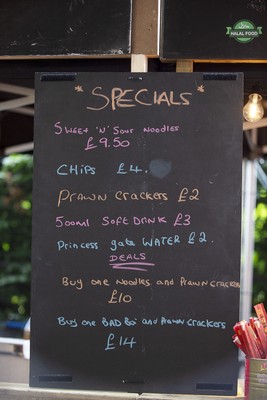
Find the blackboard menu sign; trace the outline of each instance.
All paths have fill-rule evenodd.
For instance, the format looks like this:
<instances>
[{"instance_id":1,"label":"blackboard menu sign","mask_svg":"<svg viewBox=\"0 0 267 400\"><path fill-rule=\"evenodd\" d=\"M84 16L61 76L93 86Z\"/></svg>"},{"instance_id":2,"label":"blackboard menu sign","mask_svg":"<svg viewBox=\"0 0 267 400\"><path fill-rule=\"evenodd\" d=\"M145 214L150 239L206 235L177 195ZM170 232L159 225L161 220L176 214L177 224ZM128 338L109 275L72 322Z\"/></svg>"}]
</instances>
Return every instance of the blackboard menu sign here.
<instances>
[{"instance_id":1,"label":"blackboard menu sign","mask_svg":"<svg viewBox=\"0 0 267 400\"><path fill-rule=\"evenodd\" d=\"M237 0L233 1L229 0L222 1L216 0L211 1L207 0L197 1L199 0L162 0L162 7L161 36L160 38L161 46L160 54L163 59L198 59L205 60L210 59L233 60L252 60L267 59L267 6L265 1L257 0L248 1L244 0Z\"/></svg>"},{"instance_id":2,"label":"blackboard menu sign","mask_svg":"<svg viewBox=\"0 0 267 400\"><path fill-rule=\"evenodd\" d=\"M0 56L53 56L68 55L72 57L94 55L107 55L112 56L130 53L131 13L132 0L45 0L23 0L12 0L12 2L0 1Z\"/></svg>"},{"instance_id":3,"label":"blackboard menu sign","mask_svg":"<svg viewBox=\"0 0 267 400\"><path fill-rule=\"evenodd\" d=\"M162 73L133 74L129 73L37 73L36 78L35 144L32 276L31 386L40 387L137 392L216 394L235 394L238 362L236 350L232 342L233 326L239 317L240 200L242 140L242 74Z\"/></svg>"}]
</instances>

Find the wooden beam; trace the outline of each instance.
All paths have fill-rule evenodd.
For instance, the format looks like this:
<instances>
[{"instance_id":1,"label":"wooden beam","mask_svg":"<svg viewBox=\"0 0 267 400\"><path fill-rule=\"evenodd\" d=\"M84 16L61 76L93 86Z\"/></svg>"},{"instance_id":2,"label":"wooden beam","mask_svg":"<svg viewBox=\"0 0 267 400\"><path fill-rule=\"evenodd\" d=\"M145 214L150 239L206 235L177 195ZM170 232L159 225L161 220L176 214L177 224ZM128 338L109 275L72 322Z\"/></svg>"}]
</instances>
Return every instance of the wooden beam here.
<instances>
[{"instance_id":1,"label":"wooden beam","mask_svg":"<svg viewBox=\"0 0 267 400\"><path fill-rule=\"evenodd\" d=\"M158 56L158 0L133 0L132 11L132 45L131 54L143 54L149 57L154 57Z\"/></svg>"},{"instance_id":2,"label":"wooden beam","mask_svg":"<svg viewBox=\"0 0 267 400\"><path fill-rule=\"evenodd\" d=\"M241 63L259 64L263 64L267 63L267 60L262 60L246 59L240 60L242 59L225 59L227 60L221 59L194 59L194 62L197 63L238 63L243 64Z\"/></svg>"},{"instance_id":3,"label":"wooden beam","mask_svg":"<svg viewBox=\"0 0 267 400\"><path fill-rule=\"evenodd\" d=\"M193 72L193 60L187 59L176 60L176 72Z\"/></svg>"},{"instance_id":4,"label":"wooden beam","mask_svg":"<svg viewBox=\"0 0 267 400\"><path fill-rule=\"evenodd\" d=\"M0 92L4 92L21 95L25 96L29 96L34 95L34 89L26 87L14 85L8 84L1 82L0 83Z\"/></svg>"},{"instance_id":5,"label":"wooden beam","mask_svg":"<svg viewBox=\"0 0 267 400\"><path fill-rule=\"evenodd\" d=\"M29 105L34 103L34 95L30 95L32 96L27 96L16 99L5 101L0 102L0 111L2 111L19 108L19 107Z\"/></svg>"},{"instance_id":6,"label":"wooden beam","mask_svg":"<svg viewBox=\"0 0 267 400\"><path fill-rule=\"evenodd\" d=\"M248 130L259 129L257 128L267 127L267 117L263 118L259 121L255 122L251 123L253 122L244 121L243 124L243 129L244 131Z\"/></svg>"}]
</instances>

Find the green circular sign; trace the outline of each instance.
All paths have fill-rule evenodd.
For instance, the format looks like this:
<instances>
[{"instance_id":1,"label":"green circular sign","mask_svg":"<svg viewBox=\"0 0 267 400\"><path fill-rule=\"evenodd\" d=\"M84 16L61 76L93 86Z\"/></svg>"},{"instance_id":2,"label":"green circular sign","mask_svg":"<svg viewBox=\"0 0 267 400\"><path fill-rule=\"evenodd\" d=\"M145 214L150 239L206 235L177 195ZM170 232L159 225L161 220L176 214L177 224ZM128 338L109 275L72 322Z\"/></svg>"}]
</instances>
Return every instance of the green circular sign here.
<instances>
[{"instance_id":1,"label":"green circular sign","mask_svg":"<svg viewBox=\"0 0 267 400\"><path fill-rule=\"evenodd\" d=\"M236 32L236 36L235 38L238 42L242 43L246 43L250 42L256 37L258 37L259 33L256 27L251 21L247 20L241 20L237 22L236 22L233 27L234 32Z\"/></svg>"}]
</instances>

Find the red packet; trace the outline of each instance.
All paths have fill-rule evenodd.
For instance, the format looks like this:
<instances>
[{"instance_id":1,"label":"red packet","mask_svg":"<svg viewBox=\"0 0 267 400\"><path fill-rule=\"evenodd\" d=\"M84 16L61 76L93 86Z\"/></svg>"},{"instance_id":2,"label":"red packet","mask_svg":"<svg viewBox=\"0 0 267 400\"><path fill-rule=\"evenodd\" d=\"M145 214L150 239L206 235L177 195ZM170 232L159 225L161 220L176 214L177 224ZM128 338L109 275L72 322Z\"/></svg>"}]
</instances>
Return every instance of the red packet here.
<instances>
[{"instance_id":1,"label":"red packet","mask_svg":"<svg viewBox=\"0 0 267 400\"><path fill-rule=\"evenodd\" d=\"M262 346L263 351L264 353L262 357L260 358L266 358L267 352L267 337L265 333L262 325L258 319L255 322L254 320L254 325L256 334Z\"/></svg>"},{"instance_id":2,"label":"red packet","mask_svg":"<svg viewBox=\"0 0 267 400\"><path fill-rule=\"evenodd\" d=\"M267 334L267 316L265 308L263 304L264 303L262 303L255 305L254 308L256 312L257 316L263 327L265 334Z\"/></svg>"},{"instance_id":3,"label":"red packet","mask_svg":"<svg viewBox=\"0 0 267 400\"><path fill-rule=\"evenodd\" d=\"M245 331L248 338L249 345L251 350L251 354L252 354L251 358L261 358L261 353L259 350L257 343L257 337L251 326L248 324L246 324L245 327Z\"/></svg>"}]
</instances>

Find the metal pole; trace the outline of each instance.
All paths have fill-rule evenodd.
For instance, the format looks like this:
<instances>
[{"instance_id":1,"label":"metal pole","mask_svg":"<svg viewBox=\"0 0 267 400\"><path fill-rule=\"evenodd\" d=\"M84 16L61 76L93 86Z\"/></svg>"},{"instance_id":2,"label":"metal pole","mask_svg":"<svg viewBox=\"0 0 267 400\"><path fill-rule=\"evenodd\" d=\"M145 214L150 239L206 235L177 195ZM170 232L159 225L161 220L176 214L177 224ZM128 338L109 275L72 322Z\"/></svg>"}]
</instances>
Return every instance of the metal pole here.
<instances>
[{"instance_id":1,"label":"metal pole","mask_svg":"<svg viewBox=\"0 0 267 400\"><path fill-rule=\"evenodd\" d=\"M244 319L248 321L252 311L253 274L253 262L254 240L254 229L255 225L254 218L254 211L256 204L256 193L257 177L255 161L245 160L243 162L243 181L242 188L243 186L242 201L243 202L242 209L242 231L241 254L241 282L240 305L240 320Z\"/></svg>"}]
</instances>

